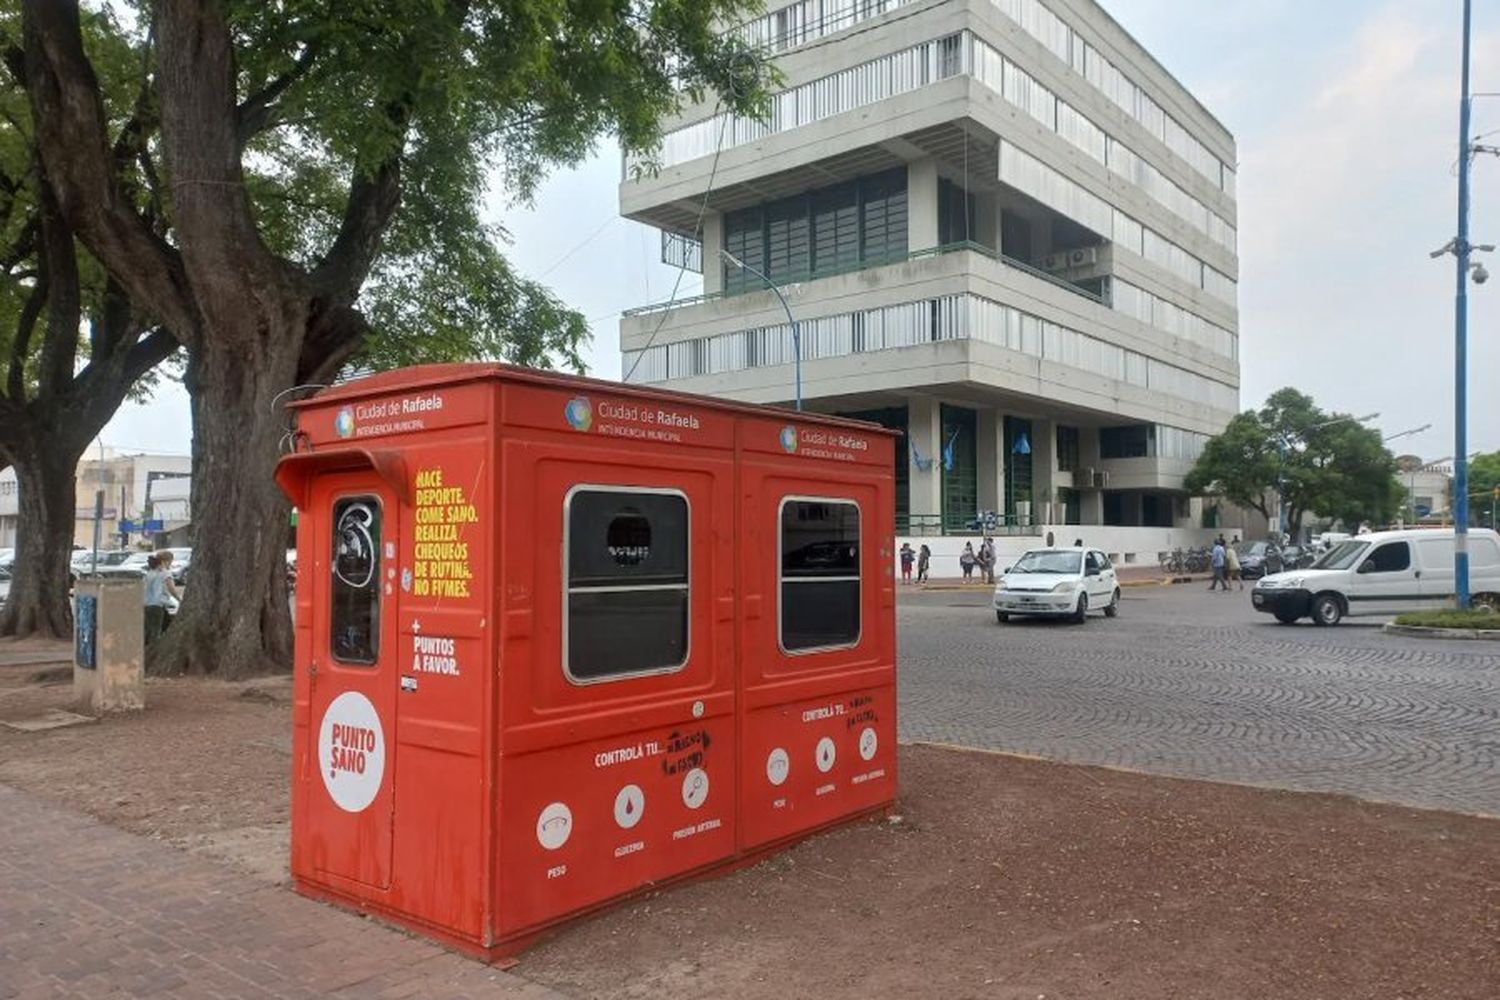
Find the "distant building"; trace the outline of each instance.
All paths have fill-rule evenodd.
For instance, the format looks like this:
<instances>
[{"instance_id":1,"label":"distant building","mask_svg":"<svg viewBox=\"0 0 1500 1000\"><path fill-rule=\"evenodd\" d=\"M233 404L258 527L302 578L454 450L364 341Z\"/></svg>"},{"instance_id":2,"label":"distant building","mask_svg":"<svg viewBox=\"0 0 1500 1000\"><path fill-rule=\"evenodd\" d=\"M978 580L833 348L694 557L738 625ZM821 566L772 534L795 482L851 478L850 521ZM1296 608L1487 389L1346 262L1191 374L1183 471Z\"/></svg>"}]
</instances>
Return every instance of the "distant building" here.
<instances>
[{"instance_id":1,"label":"distant building","mask_svg":"<svg viewBox=\"0 0 1500 1000\"><path fill-rule=\"evenodd\" d=\"M105 447L102 459L97 449L80 461L76 475L76 500L74 545L93 546L96 494L103 490L101 546L113 548L149 541L140 530L122 538L120 521L140 522L150 517L163 521L163 533L182 527L191 519L186 502L173 499L157 511L149 503L160 492L183 489L191 474L191 460L189 456L139 453L129 454ZM0 548L14 547L20 531L18 485L14 468L0 472Z\"/></svg>"},{"instance_id":2,"label":"distant building","mask_svg":"<svg viewBox=\"0 0 1500 1000\"><path fill-rule=\"evenodd\" d=\"M1404 455L1397 458L1398 472L1396 477L1405 498L1399 520L1403 522L1441 521L1451 518L1452 480L1453 470L1447 458L1425 463L1418 455Z\"/></svg>"},{"instance_id":3,"label":"distant building","mask_svg":"<svg viewBox=\"0 0 1500 1000\"><path fill-rule=\"evenodd\" d=\"M1201 510L1182 485L1204 445L1239 409L1236 148L1232 134L1093 0L805 0L779 5L738 31L775 54L786 79L766 123L743 119L703 102L667 122L656 175L628 163L620 191L621 214L661 229L664 259L703 273L703 296L632 310L621 320L620 339L626 380L765 403L792 403L793 335L778 300L748 268L764 272L785 291L800 327L805 407L871 419L904 432L896 463L899 535L962 532L991 510L1010 531L1037 535L1044 524L1200 528ZM1154 555L1172 536L1139 534L1143 559Z\"/></svg>"}]
</instances>

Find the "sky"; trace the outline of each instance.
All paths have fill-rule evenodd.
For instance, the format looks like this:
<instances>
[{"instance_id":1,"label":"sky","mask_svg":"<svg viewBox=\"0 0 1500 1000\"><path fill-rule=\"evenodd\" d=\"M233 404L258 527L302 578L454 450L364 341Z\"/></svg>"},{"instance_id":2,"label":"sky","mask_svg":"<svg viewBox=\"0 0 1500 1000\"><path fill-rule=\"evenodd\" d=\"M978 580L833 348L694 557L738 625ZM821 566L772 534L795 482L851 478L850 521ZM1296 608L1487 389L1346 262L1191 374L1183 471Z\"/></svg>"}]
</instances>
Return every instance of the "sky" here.
<instances>
[{"instance_id":1,"label":"sky","mask_svg":"<svg viewBox=\"0 0 1500 1000\"><path fill-rule=\"evenodd\" d=\"M1454 454L1454 261L1427 256L1455 235L1461 0L1102 0L1104 7L1235 134L1239 153L1241 407L1255 407L1280 386L1295 385L1331 412L1381 415L1371 424L1389 435L1431 423L1431 430L1391 441L1391 448L1436 460ZM554 173L528 204L511 204L497 179L489 210L508 233L510 260L586 317L595 336L586 354L592 375L620 377L617 316L622 309L657 301L697 294L702 280L661 264L657 231L617 217L620 153L607 139L587 163ZM1500 450L1500 257L1491 264L1496 279L1470 289L1469 450ZM102 435L107 445L128 450L187 452L190 428L185 394L174 385L146 405L127 404ZM1473 89L1498 95L1475 98L1473 132L1500 146L1500 5L1476 3ZM1500 242L1500 157L1480 156L1473 169L1472 242Z\"/></svg>"}]
</instances>

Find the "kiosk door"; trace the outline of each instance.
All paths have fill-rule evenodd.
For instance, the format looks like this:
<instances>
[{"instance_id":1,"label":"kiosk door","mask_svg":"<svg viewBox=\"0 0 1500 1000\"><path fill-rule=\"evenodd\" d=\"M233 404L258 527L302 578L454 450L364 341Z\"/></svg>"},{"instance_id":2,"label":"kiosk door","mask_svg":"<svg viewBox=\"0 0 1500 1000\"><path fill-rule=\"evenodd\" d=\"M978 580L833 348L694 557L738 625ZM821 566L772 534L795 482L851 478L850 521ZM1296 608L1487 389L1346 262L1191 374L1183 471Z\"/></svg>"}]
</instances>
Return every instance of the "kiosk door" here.
<instances>
[{"instance_id":1,"label":"kiosk door","mask_svg":"<svg viewBox=\"0 0 1500 1000\"><path fill-rule=\"evenodd\" d=\"M305 766L319 773L305 775L307 829L317 832L309 846L313 866L326 873L380 888L390 885L392 842L396 677L396 617L389 571L396 566L398 513L396 497L372 474L322 475L313 486L311 503L318 512L313 573L313 648L309 666L311 735L316 745L304 756Z\"/></svg>"}]
</instances>

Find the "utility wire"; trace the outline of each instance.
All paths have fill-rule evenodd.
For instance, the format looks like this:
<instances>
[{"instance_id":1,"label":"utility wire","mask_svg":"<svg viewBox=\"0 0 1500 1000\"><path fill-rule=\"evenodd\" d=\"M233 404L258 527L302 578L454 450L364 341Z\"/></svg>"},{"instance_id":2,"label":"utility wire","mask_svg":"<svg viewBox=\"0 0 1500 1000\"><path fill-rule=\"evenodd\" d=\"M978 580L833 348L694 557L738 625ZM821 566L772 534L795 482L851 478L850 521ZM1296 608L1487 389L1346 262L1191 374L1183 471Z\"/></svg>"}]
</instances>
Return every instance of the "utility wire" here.
<instances>
[{"instance_id":1,"label":"utility wire","mask_svg":"<svg viewBox=\"0 0 1500 1000\"><path fill-rule=\"evenodd\" d=\"M701 239L702 225L714 184L728 126L733 115L726 114L722 120L705 192L701 202L693 233ZM686 268L680 268L674 282L671 294L651 335L639 350L629 370L624 374L623 381L628 383L634 372L653 344L672 311ZM706 258L703 262L705 270L711 265ZM714 115L718 114L720 102L716 102Z\"/></svg>"},{"instance_id":2,"label":"utility wire","mask_svg":"<svg viewBox=\"0 0 1500 1000\"><path fill-rule=\"evenodd\" d=\"M538 275L533 279L539 281L545 278L573 256L589 244L603 232L608 226L622 218L617 213L610 216L595 230Z\"/></svg>"}]
</instances>

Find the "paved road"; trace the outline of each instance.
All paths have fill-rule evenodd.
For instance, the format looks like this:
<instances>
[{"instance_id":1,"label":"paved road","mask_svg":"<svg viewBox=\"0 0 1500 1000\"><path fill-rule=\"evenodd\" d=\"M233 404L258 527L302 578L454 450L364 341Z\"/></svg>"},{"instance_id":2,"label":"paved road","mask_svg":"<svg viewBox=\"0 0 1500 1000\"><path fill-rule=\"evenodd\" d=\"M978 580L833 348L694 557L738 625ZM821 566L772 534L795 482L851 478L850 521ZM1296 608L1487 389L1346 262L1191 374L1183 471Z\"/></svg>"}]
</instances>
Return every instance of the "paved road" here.
<instances>
[{"instance_id":1,"label":"paved road","mask_svg":"<svg viewBox=\"0 0 1500 1000\"><path fill-rule=\"evenodd\" d=\"M1307 624L1286 628L1250 609L1247 593L1210 594L1200 585L1129 589L1119 619L1092 617L1086 625L1024 621L998 626L982 592L902 593L899 605L902 738L1023 752L1071 762L1120 766L1157 773L1316 791L1331 791L1411 805L1500 815L1500 643L1420 640L1384 636L1375 626L1346 624L1326 631Z\"/></svg>"}]
</instances>

